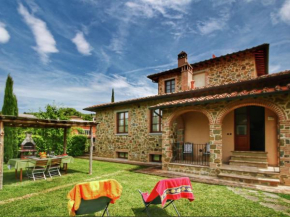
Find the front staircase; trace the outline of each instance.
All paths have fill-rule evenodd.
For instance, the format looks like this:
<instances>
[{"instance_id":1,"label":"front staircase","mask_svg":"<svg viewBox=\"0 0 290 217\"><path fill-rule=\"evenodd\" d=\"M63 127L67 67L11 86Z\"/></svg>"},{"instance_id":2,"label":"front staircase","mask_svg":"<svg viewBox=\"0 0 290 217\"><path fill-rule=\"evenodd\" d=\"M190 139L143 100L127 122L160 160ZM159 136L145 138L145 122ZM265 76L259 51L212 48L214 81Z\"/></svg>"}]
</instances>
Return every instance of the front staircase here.
<instances>
[{"instance_id":1,"label":"front staircase","mask_svg":"<svg viewBox=\"0 0 290 217\"><path fill-rule=\"evenodd\" d=\"M267 152L257 151L232 151L232 154L229 164L235 166L245 166L263 168L268 168Z\"/></svg>"},{"instance_id":2,"label":"front staircase","mask_svg":"<svg viewBox=\"0 0 290 217\"><path fill-rule=\"evenodd\" d=\"M272 186L276 186L280 184L279 171L273 167L268 167L267 152L255 151L232 151L232 155L229 162L229 165L225 165L221 166L217 175L221 179L231 181L236 181L241 182L247 184L255 184Z\"/></svg>"},{"instance_id":3,"label":"front staircase","mask_svg":"<svg viewBox=\"0 0 290 217\"><path fill-rule=\"evenodd\" d=\"M221 179L229 181L233 181L240 182L246 184L250 184L272 186L278 186L280 183L280 177L279 170L275 171L272 169L264 169L251 167L243 166L245 167L238 166L222 165L219 169L217 176Z\"/></svg>"}]
</instances>

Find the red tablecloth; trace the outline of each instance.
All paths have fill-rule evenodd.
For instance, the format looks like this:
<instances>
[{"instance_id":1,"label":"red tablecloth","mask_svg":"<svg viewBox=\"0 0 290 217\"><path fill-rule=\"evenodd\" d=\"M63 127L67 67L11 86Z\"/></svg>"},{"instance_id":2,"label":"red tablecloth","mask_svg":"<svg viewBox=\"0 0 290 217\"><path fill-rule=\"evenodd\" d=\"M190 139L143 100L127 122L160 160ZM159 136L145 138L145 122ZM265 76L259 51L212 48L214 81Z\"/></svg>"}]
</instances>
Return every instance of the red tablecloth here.
<instances>
[{"instance_id":1,"label":"red tablecloth","mask_svg":"<svg viewBox=\"0 0 290 217\"><path fill-rule=\"evenodd\" d=\"M143 197L146 203L148 203L152 201L158 196L160 196L162 204L162 206L164 206L167 200L177 200L181 198L186 198L190 201L194 201L194 196L192 190L192 186L190 181L188 177L184 177L180 178L168 179L161 180L159 181L151 192L150 195L147 193L143 193Z\"/></svg>"}]
</instances>

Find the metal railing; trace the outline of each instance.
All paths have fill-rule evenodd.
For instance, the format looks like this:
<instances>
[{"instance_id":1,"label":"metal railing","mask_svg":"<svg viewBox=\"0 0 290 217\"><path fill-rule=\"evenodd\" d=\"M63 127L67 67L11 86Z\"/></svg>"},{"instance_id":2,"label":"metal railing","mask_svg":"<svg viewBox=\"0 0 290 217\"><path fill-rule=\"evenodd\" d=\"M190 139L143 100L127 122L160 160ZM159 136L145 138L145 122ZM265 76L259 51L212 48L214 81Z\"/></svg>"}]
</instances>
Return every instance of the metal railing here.
<instances>
[{"instance_id":1,"label":"metal railing","mask_svg":"<svg viewBox=\"0 0 290 217\"><path fill-rule=\"evenodd\" d=\"M171 161L173 163L178 163L187 164L198 165L209 166L210 152L210 147L209 143L202 144L186 143L173 143L172 146L172 156L173 154Z\"/></svg>"}]
</instances>

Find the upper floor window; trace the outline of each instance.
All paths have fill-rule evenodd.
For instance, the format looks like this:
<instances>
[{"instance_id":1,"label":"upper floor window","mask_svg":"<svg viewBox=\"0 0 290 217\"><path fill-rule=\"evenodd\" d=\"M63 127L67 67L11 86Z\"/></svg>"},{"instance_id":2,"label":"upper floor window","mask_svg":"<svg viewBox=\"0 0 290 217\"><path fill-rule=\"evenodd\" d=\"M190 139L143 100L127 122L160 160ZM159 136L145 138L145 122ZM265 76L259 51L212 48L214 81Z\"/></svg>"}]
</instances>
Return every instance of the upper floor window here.
<instances>
[{"instance_id":1,"label":"upper floor window","mask_svg":"<svg viewBox=\"0 0 290 217\"><path fill-rule=\"evenodd\" d=\"M162 131L161 119L162 115L162 110L158 109L157 109L151 112L151 132L158 132L158 133Z\"/></svg>"},{"instance_id":2,"label":"upper floor window","mask_svg":"<svg viewBox=\"0 0 290 217\"><path fill-rule=\"evenodd\" d=\"M165 81L165 93L171 93L175 92L175 79L171 79L173 80L169 80Z\"/></svg>"},{"instance_id":3,"label":"upper floor window","mask_svg":"<svg viewBox=\"0 0 290 217\"><path fill-rule=\"evenodd\" d=\"M128 133L128 112L120 112L118 113L117 114L117 133Z\"/></svg>"},{"instance_id":4,"label":"upper floor window","mask_svg":"<svg viewBox=\"0 0 290 217\"><path fill-rule=\"evenodd\" d=\"M207 85L206 82L206 73L197 73L199 74L194 74L192 77L195 82L194 83L194 87L203 87Z\"/></svg>"}]
</instances>

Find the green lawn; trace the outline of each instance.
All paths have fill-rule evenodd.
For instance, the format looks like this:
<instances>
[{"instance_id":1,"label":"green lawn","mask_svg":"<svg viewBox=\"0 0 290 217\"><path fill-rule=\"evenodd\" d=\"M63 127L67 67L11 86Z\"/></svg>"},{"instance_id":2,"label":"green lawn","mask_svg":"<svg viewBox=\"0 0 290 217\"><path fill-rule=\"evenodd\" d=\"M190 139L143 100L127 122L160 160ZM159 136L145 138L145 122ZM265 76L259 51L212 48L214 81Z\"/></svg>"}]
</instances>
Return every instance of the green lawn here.
<instances>
[{"instance_id":1,"label":"green lawn","mask_svg":"<svg viewBox=\"0 0 290 217\"><path fill-rule=\"evenodd\" d=\"M131 165L94 161L93 164L93 175L87 175L89 160L75 159L74 163L69 165L68 174L60 177L53 177L53 179L33 181L25 179L22 183L15 179L14 170L8 170L4 164L4 184L3 189L0 193L0 216L68 216L67 205L67 194L75 183L91 180L98 180L112 178L120 182L123 187L123 192L121 197L116 203L109 206L111 216L136 216L147 215L142 212L143 208L143 204L137 189L144 191L150 191L162 177L160 177L136 173L133 171L141 167ZM182 199L175 203L182 216L284 216L284 214L262 206L257 202L251 201L234 193L223 186L210 185L192 182L193 189L196 200L190 203L188 200ZM153 206L150 210L151 215L158 216L162 216L175 215L174 209L170 206L164 210L157 206ZM96 214L101 216L101 213Z\"/></svg>"}]
</instances>

